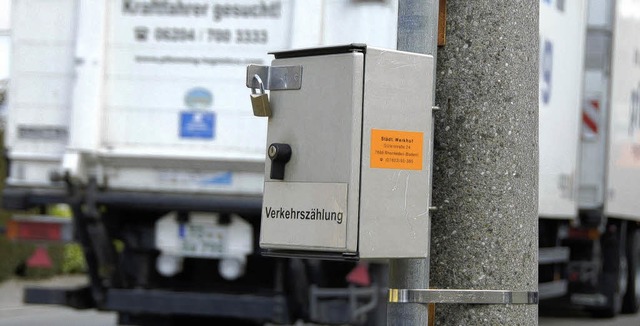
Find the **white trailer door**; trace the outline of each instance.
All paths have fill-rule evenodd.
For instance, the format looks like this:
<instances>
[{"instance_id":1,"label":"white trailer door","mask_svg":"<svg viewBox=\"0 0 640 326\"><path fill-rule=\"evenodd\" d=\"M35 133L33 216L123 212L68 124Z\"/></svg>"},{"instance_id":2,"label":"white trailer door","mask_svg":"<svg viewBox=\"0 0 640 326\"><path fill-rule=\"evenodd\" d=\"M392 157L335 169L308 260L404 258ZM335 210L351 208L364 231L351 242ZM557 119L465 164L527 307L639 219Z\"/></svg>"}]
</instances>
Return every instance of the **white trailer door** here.
<instances>
[{"instance_id":1,"label":"white trailer door","mask_svg":"<svg viewBox=\"0 0 640 326\"><path fill-rule=\"evenodd\" d=\"M49 173L57 168L67 143L69 132L69 115L74 77L74 46L76 31L77 0L61 0L57 1L39 0L13 1L11 24L12 51L10 71L11 81L9 88L6 134L5 142L11 162L8 184L24 186L50 186ZM5 17L6 12L0 14Z\"/></svg>"},{"instance_id":2,"label":"white trailer door","mask_svg":"<svg viewBox=\"0 0 640 326\"><path fill-rule=\"evenodd\" d=\"M610 133L608 147L608 169L607 174L608 198L605 202L605 213L611 216L640 220L640 38L638 34L640 30L640 0L617 0L612 57L611 114L609 123Z\"/></svg>"},{"instance_id":3,"label":"white trailer door","mask_svg":"<svg viewBox=\"0 0 640 326\"><path fill-rule=\"evenodd\" d=\"M540 150L539 157L539 216L546 218L574 218L577 213L577 205L575 193L575 183L578 154L582 80L584 63L583 53L586 27L586 3L582 1L542 1L540 5L540 56L539 141Z\"/></svg>"}]
</instances>

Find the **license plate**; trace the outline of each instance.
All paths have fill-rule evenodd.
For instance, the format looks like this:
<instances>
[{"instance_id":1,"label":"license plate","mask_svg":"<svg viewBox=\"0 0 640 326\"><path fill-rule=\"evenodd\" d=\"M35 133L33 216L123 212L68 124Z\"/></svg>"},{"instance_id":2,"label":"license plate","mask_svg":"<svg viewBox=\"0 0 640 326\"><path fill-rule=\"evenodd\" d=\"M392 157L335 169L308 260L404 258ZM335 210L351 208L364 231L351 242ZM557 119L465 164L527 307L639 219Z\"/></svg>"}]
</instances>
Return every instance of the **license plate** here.
<instances>
[{"instance_id":1,"label":"license plate","mask_svg":"<svg viewBox=\"0 0 640 326\"><path fill-rule=\"evenodd\" d=\"M186 255L201 257L218 257L226 251L225 241L227 231L225 227L211 225L193 224L184 224L179 227L180 237L182 240L182 252Z\"/></svg>"}]
</instances>

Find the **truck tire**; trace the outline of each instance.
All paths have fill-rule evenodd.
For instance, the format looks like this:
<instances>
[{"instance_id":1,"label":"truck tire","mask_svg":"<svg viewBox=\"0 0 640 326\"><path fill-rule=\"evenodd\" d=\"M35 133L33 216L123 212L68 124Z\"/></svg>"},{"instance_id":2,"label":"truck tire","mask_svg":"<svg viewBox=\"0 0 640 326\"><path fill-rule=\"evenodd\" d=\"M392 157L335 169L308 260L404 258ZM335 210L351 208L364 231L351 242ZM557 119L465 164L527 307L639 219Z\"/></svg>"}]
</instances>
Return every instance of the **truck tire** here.
<instances>
[{"instance_id":1,"label":"truck tire","mask_svg":"<svg viewBox=\"0 0 640 326\"><path fill-rule=\"evenodd\" d=\"M627 250L628 272L628 281L627 290L623 301L622 312L632 314L638 312L640 305L640 229L637 227L631 227L627 239Z\"/></svg>"},{"instance_id":2,"label":"truck tire","mask_svg":"<svg viewBox=\"0 0 640 326\"><path fill-rule=\"evenodd\" d=\"M612 318L617 316L621 312L623 299L622 294L619 288L618 283L615 276L611 275L606 275L601 278L601 284L604 289L603 293L607 299L607 303L604 307L591 310L592 316L596 318Z\"/></svg>"},{"instance_id":3,"label":"truck tire","mask_svg":"<svg viewBox=\"0 0 640 326\"><path fill-rule=\"evenodd\" d=\"M616 316L621 312L623 304L623 299L626 292L628 281L628 267L627 258L625 252L626 246L622 245L621 241L623 240L624 236L617 225L609 225L609 231L602 238L602 262L603 270L600 279L599 285L600 293L606 297L607 303L602 307L591 310L592 315L597 318L612 318Z\"/></svg>"}]
</instances>

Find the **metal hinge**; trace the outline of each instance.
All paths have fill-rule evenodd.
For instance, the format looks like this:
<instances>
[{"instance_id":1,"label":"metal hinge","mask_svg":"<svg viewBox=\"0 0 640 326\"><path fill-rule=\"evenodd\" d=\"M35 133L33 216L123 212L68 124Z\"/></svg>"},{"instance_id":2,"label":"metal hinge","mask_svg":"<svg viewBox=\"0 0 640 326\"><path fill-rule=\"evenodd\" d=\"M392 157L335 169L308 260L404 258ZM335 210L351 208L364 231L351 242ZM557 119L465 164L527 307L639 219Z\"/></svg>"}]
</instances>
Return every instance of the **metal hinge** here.
<instances>
[{"instance_id":1,"label":"metal hinge","mask_svg":"<svg viewBox=\"0 0 640 326\"><path fill-rule=\"evenodd\" d=\"M263 84L264 90L296 90L301 89L302 81L302 66L273 66L253 65L254 64L247 66L246 85L249 88L257 89L260 85L254 80L254 75L258 75Z\"/></svg>"}]
</instances>

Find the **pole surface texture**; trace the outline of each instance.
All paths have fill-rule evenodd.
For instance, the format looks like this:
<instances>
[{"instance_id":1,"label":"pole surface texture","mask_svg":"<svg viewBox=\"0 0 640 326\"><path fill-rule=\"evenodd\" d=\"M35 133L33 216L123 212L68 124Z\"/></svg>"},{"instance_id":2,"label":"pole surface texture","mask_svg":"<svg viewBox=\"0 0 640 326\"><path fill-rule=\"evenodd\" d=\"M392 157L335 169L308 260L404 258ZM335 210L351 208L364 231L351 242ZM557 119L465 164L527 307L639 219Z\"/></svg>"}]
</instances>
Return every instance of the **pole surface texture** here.
<instances>
[{"instance_id":1,"label":"pole surface texture","mask_svg":"<svg viewBox=\"0 0 640 326\"><path fill-rule=\"evenodd\" d=\"M447 0L447 43L438 52L436 103L442 109L434 113L435 127L433 204L438 209L432 214L431 267L431 288L516 290L536 291L537 287L537 263L538 123L538 1ZM474 305L436 304L436 325L537 325L537 305Z\"/></svg>"},{"instance_id":2,"label":"pole surface texture","mask_svg":"<svg viewBox=\"0 0 640 326\"><path fill-rule=\"evenodd\" d=\"M439 0L400 0L398 4L398 17L397 50L413 52L436 56L437 46L437 30L438 6ZM389 287L394 288L406 289L411 288L425 289L429 287L429 257L422 259L391 259L389 265ZM387 304L387 325L427 325L428 317L428 308L427 304L411 303L394 304ZM424 91L434 92L435 90L429 89Z\"/></svg>"}]
</instances>

